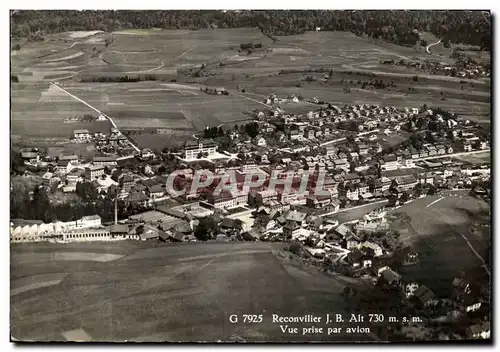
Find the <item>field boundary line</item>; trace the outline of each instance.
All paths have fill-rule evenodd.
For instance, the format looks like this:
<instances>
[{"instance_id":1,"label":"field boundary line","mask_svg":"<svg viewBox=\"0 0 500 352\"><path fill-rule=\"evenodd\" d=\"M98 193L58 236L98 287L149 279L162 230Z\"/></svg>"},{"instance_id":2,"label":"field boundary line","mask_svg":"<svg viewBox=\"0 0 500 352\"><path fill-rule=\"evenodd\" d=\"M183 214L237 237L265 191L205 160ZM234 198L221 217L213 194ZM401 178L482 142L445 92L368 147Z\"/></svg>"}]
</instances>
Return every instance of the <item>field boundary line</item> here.
<instances>
[{"instance_id":1,"label":"field boundary line","mask_svg":"<svg viewBox=\"0 0 500 352\"><path fill-rule=\"evenodd\" d=\"M487 274L491 277L491 274L484 259L482 257L473 247L469 240L462 234L459 235L466 241L466 242L469 247L479 260L483 263L483 267Z\"/></svg>"},{"instance_id":2,"label":"field boundary line","mask_svg":"<svg viewBox=\"0 0 500 352\"><path fill-rule=\"evenodd\" d=\"M476 257L481 261L483 265L482 266L486 273L491 277L491 273L487 265L485 260L482 257L474 248L468 239L461 233L455 230L451 224L441 216L441 218L448 226L452 231L452 232L461 236L465 241ZM441 213L437 208L436 210L437 212L441 214Z\"/></svg>"},{"instance_id":3,"label":"field boundary line","mask_svg":"<svg viewBox=\"0 0 500 352\"><path fill-rule=\"evenodd\" d=\"M246 99L250 101L255 102L259 104L263 105L271 109L273 109L274 108L270 105L266 104L262 102L248 97L244 95L239 94L232 92L233 95Z\"/></svg>"},{"instance_id":4,"label":"field boundary line","mask_svg":"<svg viewBox=\"0 0 500 352\"><path fill-rule=\"evenodd\" d=\"M54 82L51 82L51 85L55 86L57 88L67 94L71 97L77 100L90 108L100 114L107 118L114 128L116 128L119 132L119 130L116 124L111 117L110 117L101 111L79 98L67 91ZM131 146L138 152L140 152L140 149L128 139Z\"/></svg>"},{"instance_id":5,"label":"field boundary line","mask_svg":"<svg viewBox=\"0 0 500 352\"><path fill-rule=\"evenodd\" d=\"M441 197L436 200L427 205L426 207L429 207L444 199L446 197Z\"/></svg>"}]
</instances>

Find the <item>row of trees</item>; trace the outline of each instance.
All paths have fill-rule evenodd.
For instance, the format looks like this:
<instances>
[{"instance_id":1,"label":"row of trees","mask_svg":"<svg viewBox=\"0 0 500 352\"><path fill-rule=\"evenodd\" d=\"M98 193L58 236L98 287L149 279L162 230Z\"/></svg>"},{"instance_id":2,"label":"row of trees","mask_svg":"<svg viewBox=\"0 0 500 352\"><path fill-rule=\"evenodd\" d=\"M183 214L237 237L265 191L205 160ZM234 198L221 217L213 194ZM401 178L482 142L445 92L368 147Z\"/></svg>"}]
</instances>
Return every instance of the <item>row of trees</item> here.
<instances>
[{"instance_id":1,"label":"row of trees","mask_svg":"<svg viewBox=\"0 0 500 352\"><path fill-rule=\"evenodd\" d=\"M240 49L243 50L247 50L256 48L257 49L262 48L262 44L260 43L252 44L254 43L243 43L245 44L240 44Z\"/></svg>"},{"instance_id":2,"label":"row of trees","mask_svg":"<svg viewBox=\"0 0 500 352\"><path fill-rule=\"evenodd\" d=\"M145 74L147 75L130 76L126 75L122 76L98 76L86 77L82 78L81 82L108 83L131 83L145 81L155 81L159 79L156 76L151 74Z\"/></svg>"},{"instance_id":3,"label":"row of trees","mask_svg":"<svg viewBox=\"0 0 500 352\"><path fill-rule=\"evenodd\" d=\"M256 11L203 11L192 10L188 11L19 11L11 15L11 34L15 37L26 37L41 33L46 34L64 31L87 30L95 30L112 31L124 28L168 28L175 29L226 28L257 27L275 41L275 35L293 35L315 30L317 26L326 31L348 31L360 36L365 35L375 38L379 38L402 45L416 45L419 41L418 31L430 31L445 42L460 43L480 46L489 50L491 46L491 19L490 14L478 11L438 11L432 10L420 11L344 11L312 10L274 11L270 10Z\"/></svg>"},{"instance_id":4,"label":"row of trees","mask_svg":"<svg viewBox=\"0 0 500 352\"><path fill-rule=\"evenodd\" d=\"M207 127L204 129L203 136L205 138L215 138L224 136L224 130L220 127L213 126L211 127Z\"/></svg>"}]
</instances>

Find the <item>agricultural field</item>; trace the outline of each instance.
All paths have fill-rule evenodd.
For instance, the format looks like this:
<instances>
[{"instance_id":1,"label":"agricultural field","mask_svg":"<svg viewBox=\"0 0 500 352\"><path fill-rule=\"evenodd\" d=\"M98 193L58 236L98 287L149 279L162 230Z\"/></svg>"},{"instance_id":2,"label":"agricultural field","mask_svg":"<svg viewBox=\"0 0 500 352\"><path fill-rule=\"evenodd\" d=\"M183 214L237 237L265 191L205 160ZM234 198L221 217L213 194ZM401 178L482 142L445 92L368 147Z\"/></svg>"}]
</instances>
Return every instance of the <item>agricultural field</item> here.
<instances>
[{"instance_id":1,"label":"agricultural field","mask_svg":"<svg viewBox=\"0 0 500 352\"><path fill-rule=\"evenodd\" d=\"M438 106L466 116L480 122L490 120L490 82L485 80L460 80L452 77L430 76L418 71L410 72L399 67L380 64L381 60L424 60L438 56L442 62L448 60L445 56L428 55L423 47L408 48L368 38L362 38L346 32L307 32L301 35L279 37L274 42L255 28L210 30L126 30L109 33L97 31L61 33L47 36L44 41L22 45L20 50L11 52L11 73L18 76L20 82L11 84L12 109L11 120L13 139L20 138L38 140L43 137L55 144L64 142L74 129L86 128L93 132L110 126L106 123L85 125L63 124L65 118L93 112L88 107L56 88L50 86L50 82L57 81L64 89L112 117L120 128L128 129L153 128L171 129L173 134L189 135L209 125L236 124L250 119L246 112L267 107L261 101L272 92L282 96L296 94L308 99L314 97L339 105L368 103L401 107ZM156 81L130 83L86 83L89 79L124 76L135 77L139 75L155 75ZM230 96L211 96L200 91L201 86L221 86L228 90ZM363 88L361 82L378 79L393 83L395 87L380 89ZM288 111L301 113L315 107L307 103L295 104L290 103L283 106ZM240 44L261 44L260 48L241 50ZM189 70L199 70L203 65L204 69L200 77L194 77ZM154 145L162 145L161 137L155 137ZM323 82L324 75L331 71L334 75ZM313 76L317 81L305 82L306 76ZM312 72L321 69L325 72Z\"/></svg>"},{"instance_id":2,"label":"agricultural field","mask_svg":"<svg viewBox=\"0 0 500 352\"><path fill-rule=\"evenodd\" d=\"M13 245L11 249L11 334L14 339L45 341L63 341L77 331L95 341L156 341L207 341L228 340L234 333L249 342L275 341L279 342L304 340L304 336L283 334L278 325L271 323L271 315L301 316L305 313L324 316L326 310L349 315L350 311L342 294L343 284L327 277L313 268L285 265L275 252L283 250L283 244L255 243L219 243L159 244L155 242L124 242L120 243L41 244ZM372 334L310 335L308 339L316 341L368 341L377 338ZM248 314L264 314L263 324L229 324L228 319L230 314Z\"/></svg>"},{"instance_id":3,"label":"agricultural field","mask_svg":"<svg viewBox=\"0 0 500 352\"><path fill-rule=\"evenodd\" d=\"M20 83L12 86L11 95L11 135L14 139L18 138L22 140L36 140L45 138L47 143L58 144L65 143L72 136L73 130L80 129L87 129L91 132L109 132L110 128L110 124L106 121L102 121L90 123L64 123L66 118L76 117L80 117L86 114L96 114L91 109L68 96L46 83Z\"/></svg>"},{"instance_id":4,"label":"agricultural field","mask_svg":"<svg viewBox=\"0 0 500 352\"><path fill-rule=\"evenodd\" d=\"M446 290L450 288L449 284L455 275L482 267L483 263L476 255L462 236L466 238L474 249L487 263L491 263L490 252L491 247L490 206L483 201L469 196L451 196L447 197L429 196L407 204L390 213L395 214L405 214L409 216L410 224L402 225L398 228L401 232L401 240L413 246L418 251L420 260L418 264L400 269L405 278L419 282L426 285L437 294L449 294Z\"/></svg>"},{"instance_id":5,"label":"agricultural field","mask_svg":"<svg viewBox=\"0 0 500 352\"><path fill-rule=\"evenodd\" d=\"M458 160L473 164L478 164L491 163L491 156L490 152L485 152L483 153L474 154L468 155L464 155L453 157Z\"/></svg>"}]
</instances>

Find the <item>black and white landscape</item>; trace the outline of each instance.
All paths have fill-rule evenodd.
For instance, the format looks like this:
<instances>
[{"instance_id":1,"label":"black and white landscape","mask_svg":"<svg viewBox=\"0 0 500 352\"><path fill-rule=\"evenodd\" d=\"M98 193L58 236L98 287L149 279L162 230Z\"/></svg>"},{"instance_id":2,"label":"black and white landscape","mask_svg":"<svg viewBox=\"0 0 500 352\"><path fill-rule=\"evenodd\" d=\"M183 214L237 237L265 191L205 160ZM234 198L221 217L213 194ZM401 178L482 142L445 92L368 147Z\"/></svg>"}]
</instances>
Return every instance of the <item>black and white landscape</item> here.
<instances>
[{"instance_id":1,"label":"black and white landscape","mask_svg":"<svg viewBox=\"0 0 500 352\"><path fill-rule=\"evenodd\" d=\"M491 16L490 11L267 11L22 11L11 12L11 99L10 296L12 341L153 342L411 342L436 341L491 342L491 46Z\"/></svg>"}]
</instances>

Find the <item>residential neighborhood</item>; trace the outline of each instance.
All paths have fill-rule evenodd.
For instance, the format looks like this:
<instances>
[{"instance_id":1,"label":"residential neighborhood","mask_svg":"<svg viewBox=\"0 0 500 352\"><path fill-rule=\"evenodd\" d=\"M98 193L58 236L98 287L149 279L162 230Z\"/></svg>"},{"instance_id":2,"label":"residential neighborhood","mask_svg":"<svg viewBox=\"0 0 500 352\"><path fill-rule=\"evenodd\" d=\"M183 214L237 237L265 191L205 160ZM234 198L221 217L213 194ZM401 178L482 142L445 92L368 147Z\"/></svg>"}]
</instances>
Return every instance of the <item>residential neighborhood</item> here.
<instances>
[{"instance_id":1,"label":"residential neighborhood","mask_svg":"<svg viewBox=\"0 0 500 352\"><path fill-rule=\"evenodd\" d=\"M306 10L11 11L10 253L12 341L173 342L350 342L363 343L453 341L481 343L492 342L492 202L491 15L488 11L434 10ZM337 320L324 323L329 315Z\"/></svg>"}]
</instances>

